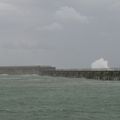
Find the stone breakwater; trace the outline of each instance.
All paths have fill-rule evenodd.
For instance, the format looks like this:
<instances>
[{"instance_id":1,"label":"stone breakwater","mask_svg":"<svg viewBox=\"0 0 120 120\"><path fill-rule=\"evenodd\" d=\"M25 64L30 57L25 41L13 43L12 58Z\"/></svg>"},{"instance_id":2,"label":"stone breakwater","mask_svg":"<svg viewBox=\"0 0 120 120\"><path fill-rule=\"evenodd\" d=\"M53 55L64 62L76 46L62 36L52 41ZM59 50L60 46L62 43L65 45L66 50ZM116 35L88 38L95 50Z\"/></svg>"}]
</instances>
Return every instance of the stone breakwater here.
<instances>
[{"instance_id":1,"label":"stone breakwater","mask_svg":"<svg viewBox=\"0 0 120 120\"><path fill-rule=\"evenodd\" d=\"M120 71L116 71L112 70L113 71L103 70L95 70L97 71L93 70L95 71L90 70L86 71L88 70L83 71L85 70L81 71L83 70L76 70L78 71L72 70L74 71L70 70L71 71L67 70L57 70L55 71L47 71L44 75L52 76L59 77L57 76L62 77L66 77L81 78L91 79L102 80L120 80Z\"/></svg>"},{"instance_id":2,"label":"stone breakwater","mask_svg":"<svg viewBox=\"0 0 120 120\"><path fill-rule=\"evenodd\" d=\"M39 75L45 72L46 71L55 71L56 68L55 67L47 66L1 66L0 69L0 74L16 75L18 75L31 74L35 74Z\"/></svg>"},{"instance_id":3,"label":"stone breakwater","mask_svg":"<svg viewBox=\"0 0 120 120\"><path fill-rule=\"evenodd\" d=\"M2 66L4 67L0 67L0 74L16 75L33 74L48 76L59 77L65 77L84 78L89 79L106 80L120 80L120 70L87 70L89 69L85 70L61 70L54 68L56 67L46 66Z\"/></svg>"}]
</instances>

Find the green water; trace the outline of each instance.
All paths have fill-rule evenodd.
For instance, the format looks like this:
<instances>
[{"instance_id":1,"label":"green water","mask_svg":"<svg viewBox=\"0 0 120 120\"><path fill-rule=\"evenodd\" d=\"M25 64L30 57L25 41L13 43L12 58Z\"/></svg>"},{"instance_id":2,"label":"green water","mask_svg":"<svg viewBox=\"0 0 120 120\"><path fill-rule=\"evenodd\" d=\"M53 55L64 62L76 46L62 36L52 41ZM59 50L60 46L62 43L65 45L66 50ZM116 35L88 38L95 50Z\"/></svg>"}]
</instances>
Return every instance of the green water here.
<instances>
[{"instance_id":1,"label":"green water","mask_svg":"<svg viewBox=\"0 0 120 120\"><path fill-rule=\"evenodd\" d=\"M0 120L120 120L120 82L118 81L111 82L107 81L102 81L90 80L80 79L58 78L46 77L32 76L5 76L1 75L0 78Z\"/></svg>"}]
</instances>

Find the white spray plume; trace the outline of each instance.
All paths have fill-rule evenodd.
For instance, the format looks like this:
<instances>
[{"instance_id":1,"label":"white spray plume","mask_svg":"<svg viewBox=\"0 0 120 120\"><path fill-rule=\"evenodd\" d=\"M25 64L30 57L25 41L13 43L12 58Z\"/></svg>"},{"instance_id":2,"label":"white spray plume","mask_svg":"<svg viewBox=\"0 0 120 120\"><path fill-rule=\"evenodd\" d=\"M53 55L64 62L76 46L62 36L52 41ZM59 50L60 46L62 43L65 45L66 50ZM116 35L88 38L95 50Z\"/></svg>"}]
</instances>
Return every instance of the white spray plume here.
<instances>
[{"instance_id":1,"label":"white spray plume","mask_svg":"<svg viewBox=\"0 0 120 120\"><path fill-rule=\"evenodd\" d=\"M108 62L107 60L104 60L104 58L101 58L97 60L92 63L91 66L92 69L109 69Z\"/></svg>"}]
</instances>

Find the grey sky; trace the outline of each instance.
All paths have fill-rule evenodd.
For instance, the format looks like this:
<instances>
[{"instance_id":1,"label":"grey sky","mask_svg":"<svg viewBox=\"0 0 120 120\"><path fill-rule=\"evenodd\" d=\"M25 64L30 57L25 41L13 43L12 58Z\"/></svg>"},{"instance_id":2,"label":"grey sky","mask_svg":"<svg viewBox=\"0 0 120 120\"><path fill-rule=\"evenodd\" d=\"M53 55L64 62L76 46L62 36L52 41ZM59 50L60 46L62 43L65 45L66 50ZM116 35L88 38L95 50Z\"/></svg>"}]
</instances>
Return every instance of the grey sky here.
<instances>
[{"instance_id":1,"label":"grey sky","mask_svg":"<svg viewBox=\"0 0 120 120\"><path fill-rule=\"evenodd\" d=\"M119 54L120 46L119 48L120 42L120 0L0 0L0 65L52 65L61 68L84 68L89 67L93 61L102 57L109 61L109 66L116 67L120 66L120 58Z\"/></svg>"}]
</instances>

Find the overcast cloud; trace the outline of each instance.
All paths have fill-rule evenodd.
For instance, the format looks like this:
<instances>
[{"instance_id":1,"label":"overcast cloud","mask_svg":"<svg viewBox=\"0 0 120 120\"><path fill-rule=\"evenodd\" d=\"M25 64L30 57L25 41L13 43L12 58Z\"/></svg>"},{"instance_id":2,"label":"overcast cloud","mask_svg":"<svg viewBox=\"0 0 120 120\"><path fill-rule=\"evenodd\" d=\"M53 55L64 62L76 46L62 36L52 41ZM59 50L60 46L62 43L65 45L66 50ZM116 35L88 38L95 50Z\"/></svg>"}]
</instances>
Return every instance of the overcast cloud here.
<instances>
[{"instance_id":1,"label":"overcast cloud","mask_svg":"<svg viewBox=\"0 0 120 120\"><path fill-rule=\"evenodd\" d=\"M120 1L118 0L0 0L0 65L52 65L61 68L85 68L90 67L91 63L96 60L100 58L106 59L109 63L110 67L120 67L120 58L119 53L120 49L119 44L120 46Z\"/></svg>"}]
</instances>

